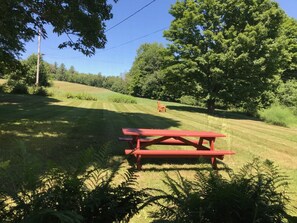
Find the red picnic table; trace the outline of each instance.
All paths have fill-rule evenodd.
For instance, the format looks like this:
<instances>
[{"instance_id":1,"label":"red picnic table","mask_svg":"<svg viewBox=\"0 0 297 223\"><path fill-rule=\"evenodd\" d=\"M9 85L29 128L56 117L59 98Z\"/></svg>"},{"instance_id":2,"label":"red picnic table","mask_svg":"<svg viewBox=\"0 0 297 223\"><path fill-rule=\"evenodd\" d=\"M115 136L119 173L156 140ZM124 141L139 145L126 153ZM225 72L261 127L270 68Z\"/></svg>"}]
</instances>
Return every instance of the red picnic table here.
<instances>
[{"instance_id":1,"label":"red picnic table","mask_svg":"<svg viewBox=\"0 0 297 223\"><path fill-rule=\"evenodd\" d=\"M193 158L202 156L211 157L212 168L217 168L216 163L216 158L223 160L224 155L231 155L236 153L232 151L220 150L215 150L214 144L217 137L225 137L225 135L219 133L198 131L182 130L155 129L133 128L123 128L122 131L125 137L119 137L119 140L129 142L131 149L126 149L125 152L126 155L135 155L137 162L137 169L141 170L141 158ZM151 145L174 145L191 146L195 148L195 150L147 150L146 148ZM208 146L203 145L208 143Z\"/></svg>"}]
</instances>

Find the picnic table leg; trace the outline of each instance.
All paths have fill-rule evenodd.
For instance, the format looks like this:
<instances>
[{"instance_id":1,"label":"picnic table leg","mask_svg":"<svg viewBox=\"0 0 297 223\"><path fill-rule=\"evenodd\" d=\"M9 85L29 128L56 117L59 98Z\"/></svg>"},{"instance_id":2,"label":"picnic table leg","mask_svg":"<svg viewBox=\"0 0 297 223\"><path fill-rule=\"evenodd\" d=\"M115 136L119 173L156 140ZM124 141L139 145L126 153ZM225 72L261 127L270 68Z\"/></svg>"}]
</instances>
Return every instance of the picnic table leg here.
<instances>
[{"instance_id":1,"label":"picnic table leg","mask_svg":"<svg viewBox=\"0 0 297 223\"><path fill-rule=\"evenodd\" d=\"M211 157L211 161L212 167L213 169L217 169L217 165L216 158L215 157ZM209 141L210 150L213 151L214 151L214 143L215 139L213 139Z\"/></svg>"},{"instance_id":2,"label":"picnic table leg","mask_svg":"<svg viewBox=\"0 0 297 223\"><path fill-rule=\"evenodd\" d=\"M137 164L137 169L140 170L141 170L141 161L140 163L141 159L141 155L137 155L136 159L138 160L136 160ZM136 150L139 150L140 148L140 137L137 137L136 140Z\"/></svg>"},{"instance_id":3,"label":"picnic table leg","mask_svg":"<svg viewBox=\"0 0 297 223\"><path fill-rule=\"evenodd\" d=\"M203 142L203 138L200 138L198 144L198 146L202 146ZM198 148L197 149L198 151Z\"/></svg>"},{"instance_id":4,"label":"picnic table leg","mask_svg":"<svg viewBox=\"0 0 297 223\"><path fill-rule=\"evenodd\" d=\"M217 169L217 165L216 158L212 157L211 160L212 168L216 170Z\"/></svg>"},{"instance_id":5,"label":"picnic table leg","mask_svg":"<svg viewBox=\"0 0 297 223\"><path fill-rule=\"evenodd\" d=\"M137 157L136 163L137 161L137 169L140 170L141 170L141 161L140 163L141 159L141 155L137 155L136 159Z\"/></svg>"}]
</instances>

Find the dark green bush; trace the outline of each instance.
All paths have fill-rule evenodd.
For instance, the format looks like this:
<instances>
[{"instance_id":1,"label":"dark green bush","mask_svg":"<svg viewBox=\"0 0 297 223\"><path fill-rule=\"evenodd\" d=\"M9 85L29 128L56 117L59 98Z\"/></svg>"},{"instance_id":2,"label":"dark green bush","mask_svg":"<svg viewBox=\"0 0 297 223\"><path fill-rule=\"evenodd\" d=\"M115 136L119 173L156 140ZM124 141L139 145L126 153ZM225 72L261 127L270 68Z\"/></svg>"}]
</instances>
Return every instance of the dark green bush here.
<instances>
[{"instance_id":1,"label":"dark green bush","mask_svg":"<svg viewBox=\"0 0 297 223\"><path fill-rule=\"evenodd\" d=\"M17 94L28 94L28 88L26 84L22 82L17 81L15 82L9 82L8 85L9 85L11 90L10 93Z\"/></svg>"},{"instance_id":2,"label":"dark green bush","mask_svg":"<svg viewBox=\"0 0 297 223\"><path fill-rule=\"evenodd\" d=\"M44 96L48 96L50 95L46 88L41 86L35 86L31 88L30 87L29 93L35 95Z\"/></svg>"},{"instance_id":3,"label":"dark green bush","mask_svg":"<svg viewBox=\"0 0 297 223\"><path fill-rule=\"evenodd\" d=\"M161 195L155 198L156 202L159 207L157 212L152 214L155 219L167 219L167 222L188 222L235 223L239 222L242 223L261 222L266 223L283 223L286 216L286 205L289 200L286 191L288 186L287 179L271 161L261 162L257 159L246 165L237 173L229 172L229 178L224 178L216 172L212 172L208 175L197 172L195 181L189 181L185 179L178 173L178 180L173 179L167 175L165 182L169 189L168 191L158 191Z\"/></svg>"},{"instance_id":4,"label":"dark green bush","mask_svg":"<svg viewBox=\"0 0 297 223\"><path fill-rule=\"evenodd\" d=\"M198 103L195 97L193 96L183 96L179 98L180 103L182 104L191 105L195 106L199 104Z\"/></svg>"}]
</instances>

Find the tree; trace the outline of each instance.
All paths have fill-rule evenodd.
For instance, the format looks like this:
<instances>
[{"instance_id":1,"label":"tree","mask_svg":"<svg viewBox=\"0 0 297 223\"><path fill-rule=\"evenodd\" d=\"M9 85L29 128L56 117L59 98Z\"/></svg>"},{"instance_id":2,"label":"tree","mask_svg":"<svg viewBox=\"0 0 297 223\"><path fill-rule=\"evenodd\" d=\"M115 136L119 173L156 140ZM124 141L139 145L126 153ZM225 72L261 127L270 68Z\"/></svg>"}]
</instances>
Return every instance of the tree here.
<instances>
[{"instance_id":1,"label":"tree","mask_svg":"<svg viewBox=\"0 0 297 223\"><path fill-rule=\"evenodd\" d=\"M44 39L48 36L44 27L48 24L52 25L54 33L60 35L64 33L69 37L68 41L62 42L58 48L70 47L76 50L80 51L84 54L89 56L94 54L96 49L105 47L106 37L104 31L106 26L105 21L112 18L111 10L112 6L105 0L97 1L82 0L78 1L68 0L53 0L35 1L5 0L0 2L0 73L2 73L15 62L21 53L25 51L24 44L38 35L40 29Z\"/></svg>"},{"instance_id":2,"label":"tree","mask_svg":"<svg viewBox=\"0 0 297 223\"><path fill-rule=\"evenodd\" d=\"M8 79L9 79L8 83L14 85L14 83L21 83L27 86L34 86L36 81L36 74L37 58L37 54L33 54L30 56L25 60L21 61L21 66L17 69L12 72L8 73ZM41 56L40 60L39 83L40 86L48 86L49 84L48 76L49 74L46 68L45 64Z\"/></svg>"},{"instance_id":3,"label":"tree","mask_svg":"<svg viewBox=\"0 0 297 223\"><path fill-rule=\"evenodd\" d=\"M65 81L67 80L67 70L64 63L60 64L60 65L57 70L58 80Z\"/></svg>"},{"instance_id":4,"label":"tree","mask_svg":"<svg viewBox=\"0 0 297 223\"><path fill-rule=\"evenodd\" d=\"M175 83L172 88L174 92L177 83L184 92L204 98L209 112L213 112L215 108L217 100L221 100L225 103L231 105L240 106L253 104L257 105L263 92L270 88L274 75L278 74L280 64L282 47L276 39L279 37L284 14L275 2L268 0L251 1L245 0L189 0L178 2L172 6L170 12L174 17L169 30L165 31L164 35L168 40L172 42L169 46L171 57L167 57L168 68L166 70L168 83Z\"/></svg>"},{"instance_id":5,"label":"tree","mask_svg":"<svg viewBox=\"0 0 297 223\"><path fill-rule=\"evenodd\" d=\"M281 30L281 37L279 41L285 46L284 53L285 56L284 61L284 67L283 72L281 76L284 81L288 80L293 79L297 80L297 28L297 20L293 18L287 17L286 16Z\"/></svg>"},{"instance_id":6,"label":"tree","mask_svg":"<svg viewBox=\"0 0 297 223\"><path fill-rule=\"evenodd\" d=\"M30 55L27 59L23 61L23 66L25 66L26 72L26 83L28 86L32 86L35 84L36 80L36 73L37 59L37 55L35 54ZM47 86L49 85L48 78L49 73L46 73L49 71L47 71L44 63L42 57L40 58L39 75L39 85L42 86Z\"/></svg>"},{"instance_id":7,"label":"tree","mask_svg":"<svg viewBox=\"0 0 297 223\"><path fill-rule=\"evenodd\" d=\"M278 101L281 105L292 108L296 111L296 116L297 114L297 80L287 80L289 81L280 84L277 90L277 94L276 94Z\"/></svg>"},{"instance_id":8,"label":"tree","mask_svg":"<svg viewBox=\"0 0 297 223\"><path fill-rule=\"evenodd\" d=\"M127 92L127 88L126 83L120 76L108 76L107 78L106 76L105 87L113 91L118 92L124 94L128 93Z\"/></svg>"},{"instance_id":9,"label":"tree","mask_svg":"<svg viewBox=\"0 0 297 223\"><path fill-rule=\"evenodd\" d=\"M165 49L161 44L155 43L150 44L146 43L146 44L141 45L137 51L137 55L131 68L126 77L128 84L128 92L134 96L150 98L160 98L164 96L163 83L163 78L161 70L162 70L164 64L163 61Z\"/></svg>"}]
</instances>

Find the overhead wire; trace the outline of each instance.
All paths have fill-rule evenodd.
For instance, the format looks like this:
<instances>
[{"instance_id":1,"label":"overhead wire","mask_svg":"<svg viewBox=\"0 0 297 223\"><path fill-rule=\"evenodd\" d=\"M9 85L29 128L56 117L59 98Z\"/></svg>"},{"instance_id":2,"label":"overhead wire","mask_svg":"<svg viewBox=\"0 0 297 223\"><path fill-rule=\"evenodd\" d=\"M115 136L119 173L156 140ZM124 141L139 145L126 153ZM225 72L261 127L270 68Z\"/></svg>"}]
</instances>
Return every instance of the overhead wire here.
<instances>
[{"instance_id":1,"label":"overhead wire","mask_svg":"<svg viewBox=\"0 0 297 223\"><path fill-rule=\"evenodd\" d=\"M168 26L167 26L160 29L156 30L152 32L136 38L120 44L116 46L115 46L105 49L102 50L101 53L107 51L115 49L131 43L141 39L145 38L154 34L162 31L170 27ZM106 33L114 28L118 26L132 17L150 5L156 1L157 0L152 0L152 1L142 7L127 17L111 27L104 32ZM73 57L70 59L77 59L82 57ZM52 58L56 58L54 57L56 56L46 55ZM106 61L101 61L104 62L108 62Z\"/></svg>"},{"instance_id":2,"label":"overhead wire","mask_svg":"<svg viewBox=\"0 0 297 223\"><path fill-rule=\"evenodd\" d=\"M104 32L106 33L112 29L116 27L127 20L135 15L139 12L143 10L145 8L152 4L152 3L156 1L157 0L154 0L145 5L141 8L136 11L121 21L111 27Z\"/></svg>"},{"instance_id":3,"label":"overhead wire","mask_svg":"<svg viewBox=\"0 0 297 223\"><path fill-rule=\"evenodd\" d=\"M145 35L141 36L126 42L120 44L116 46L111 47L106 49L102 49L101 53L118 48L136 41L147 37L159 32L160 32L170 27L168 26L167 26L160 29L154 31ZM66 59L62 56L59 56L51 54L46 54L46 56L51 58L54 59L59 59L61 58ZM67 59L84 59L88 60L90 58L83 58L80 56L76 56L72 57L67 57ZM112 63L111 61L101 61L104 62Z\"/></svg>"},{"instance_id":4,"label":"overhead wire","mask_svg":"<svg viewBox=\"0 0 297 223\"><path fill-rule=\"evenodd\" d=\"M154 34L162 31L170 27L168 26L165 27L160 29L159 29L150 33L136 38L129 41L123 43L116 46L105 49L103 49L103 51L107 51L110 50L126 45L136 41L140 39L142 39Z\"/></svg>"}]
</instances>

